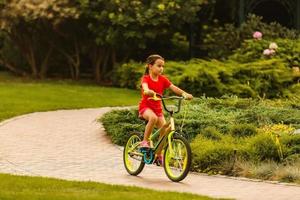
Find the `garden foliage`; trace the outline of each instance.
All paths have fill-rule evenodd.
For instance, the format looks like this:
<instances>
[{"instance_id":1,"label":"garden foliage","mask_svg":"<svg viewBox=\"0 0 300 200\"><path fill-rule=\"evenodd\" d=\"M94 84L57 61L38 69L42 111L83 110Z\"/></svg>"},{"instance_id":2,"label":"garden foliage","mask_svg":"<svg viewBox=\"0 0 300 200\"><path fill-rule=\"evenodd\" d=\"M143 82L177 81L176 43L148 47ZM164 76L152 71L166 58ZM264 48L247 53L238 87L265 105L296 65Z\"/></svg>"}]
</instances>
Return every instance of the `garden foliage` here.
<instances>
[{"instance_id":1,"label":"garden foliage","mask_svg":"<svg viewBox=\"0 0 300 200\"><path fill-rule=\"evenodd\" d=\"M166 61L164 74L176 85L182 88L196 96L220 97L226 94L229 95L236 95L242 97L253 97L270 98L287 97L296 92L294 88L300 77L294 75L292 70L285 60L288 56L284 57L279 55L278 58L272 58L257 60L251 60L251 62L243 63L232 60L222 62L215 60L208 61L204 60L196 59L184 62ZM145 66L143 63L129 62L117 68L116 73L114 73L114 84L115 84L121 87L126 87L134 89L140 89L140 79L144 72ZM235 60L249 60L249 55L243 52L235 56ZM249 53L259 56L258 52L253 50Z\"/></svg>"},{"instance_id":2,"label":"garden foliage","mask_svg":"<svg viewBox=\"0 0 300 200\"><path fill-rule=\"evenodd\" d=\"M216 21L214 25L208 26L204 26L203 35L203 49L207 51L209 57L217 59L227 59L231 55L233 51L241 47L243 42L248 39L252 39L252 35L255 31L259 31L263 33L263 38L268 40L276 38L287 39L291 39L291 40L299 38L299 32L287 28L275 22L269 24L262 22L262 17L251 14L248 17L245 23L241 24L241 26L237 27L233 24L227 24L221 25Z\"/></svg>"},{"instance_id":3,"label":"garden foliage","mask_svg":"<svg viewBox=\"0 0 300 200\"><path fill-rule=\"evenodd\" d=\"M299 161L300 147L300 134L293 134L294 130L300 128L300 112L299 108L295 108L292 103L278 100L276 101L262 100L242 99L234 97L224 98L223 99L207 98L203 98L184 105L182 109L187 109L188 114L186 116L181 134L185 136L191 143L193 155L193 170L197 171L213 173L234 174L238 174L239 170L235 167L235 162L239 160L245 160L254 164L272 161L278 163L294 163ZM108 113L101 119L107 132L116 144L123 145L131 133L138 132L142 134L144 130L144 122L137 118L137 109L131 110L119 110ZM181 131L181 124L184 114L184 110L176 116L177 130Z\"/></svg>"}]
</instances>

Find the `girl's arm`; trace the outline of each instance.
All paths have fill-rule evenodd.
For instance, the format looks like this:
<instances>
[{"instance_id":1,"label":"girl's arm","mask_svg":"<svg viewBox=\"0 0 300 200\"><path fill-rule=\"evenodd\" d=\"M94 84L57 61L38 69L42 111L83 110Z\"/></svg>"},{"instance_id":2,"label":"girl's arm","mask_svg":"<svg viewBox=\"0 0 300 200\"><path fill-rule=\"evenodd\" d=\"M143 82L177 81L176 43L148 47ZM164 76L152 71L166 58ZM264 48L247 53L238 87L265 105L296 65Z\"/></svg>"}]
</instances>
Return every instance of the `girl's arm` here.
<instances>
[{"instance_id":1,"label":"girl's arm","mask_svg":"<svg viewBox=\"0 0 300 200\"><path fill-rule=\"evenodd\" d=\"M170 88L171 90L178 95L182 96L187 99L189 99L189 100L193 98L193 96L191 94L187 93L183 90L176 86L172 84L171 83Z\"/></svg>"},{"instance_id":2,"label":"girl's arm","mask_svg":"<svg viewBox=\"0 0 300 200\"><path fill-rule=\"evenodd\" d=\"M153 96L155 93L152 89L151 91L148 87L148 84L147 83L143 83L142 86L143 92L144 94L149 96Z\"/></svg>"}]
</instances>

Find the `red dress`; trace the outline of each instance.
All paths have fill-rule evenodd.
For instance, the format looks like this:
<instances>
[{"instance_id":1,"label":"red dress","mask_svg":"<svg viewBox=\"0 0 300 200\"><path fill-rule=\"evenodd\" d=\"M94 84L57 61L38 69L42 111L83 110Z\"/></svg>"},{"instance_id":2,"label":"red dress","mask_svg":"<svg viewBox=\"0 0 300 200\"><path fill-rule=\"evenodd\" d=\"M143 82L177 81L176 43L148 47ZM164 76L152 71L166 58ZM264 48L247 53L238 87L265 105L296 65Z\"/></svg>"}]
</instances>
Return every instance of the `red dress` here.
<instances>
[{"instance_id":1,"label":"red dress","mask_svg":"<svg viewBox=\"0 0 300 200\"><path fill-rule=\"evenodd\" d=\"M161 101L156 101L152 99L148 99L152 97L145 95L144 94L143 87L142 90L142 98L139 104L139 115L142 116L145 111L145 110L150 109L159 117L163 116L162 108L162 104ZM150 76L151 75L145 75L142 77L141 84L146 83L148 84L148 88L161 95L163 95L164 90L170 87L171 83L165 76L159 75L157 81L152 80Z\"/></svg>"}]
</instances>

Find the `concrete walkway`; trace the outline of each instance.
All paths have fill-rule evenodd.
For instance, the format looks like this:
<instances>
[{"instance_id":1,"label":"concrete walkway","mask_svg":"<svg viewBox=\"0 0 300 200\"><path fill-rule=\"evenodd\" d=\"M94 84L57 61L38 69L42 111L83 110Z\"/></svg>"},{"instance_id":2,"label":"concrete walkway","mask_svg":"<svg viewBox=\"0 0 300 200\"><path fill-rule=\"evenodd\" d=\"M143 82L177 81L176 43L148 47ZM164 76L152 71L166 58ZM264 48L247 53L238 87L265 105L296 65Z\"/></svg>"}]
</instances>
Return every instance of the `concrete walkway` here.
<instances>
[{"instance_id":1,"label":"concrete walkway","mask_svg":"<svg viewBox=\"0 0 300 200\"><path fill-rule=\"evenodd\" d=\"M180 183L174 183L169 180L164 173L163 168L154 166L146 166L140 176L136 177L128 175L123 166L122 155L122 148L111 144L110 140L106 135L102 125L94 121L112 108L101 108L99 109L65 110L49 112L34 113L14 118L0 123L0 172L7 173L25 175L54 177L58 178L71 180L92 181L115 184L132 185L154 189L196 193L213 197L226 197L247 200L277 200L296 200L300 200L300 187L281 184L275 184L257 181L242 180L223 177L202 175L193 173L189 174L187 178Z\"/></svg>"}]
</instances>

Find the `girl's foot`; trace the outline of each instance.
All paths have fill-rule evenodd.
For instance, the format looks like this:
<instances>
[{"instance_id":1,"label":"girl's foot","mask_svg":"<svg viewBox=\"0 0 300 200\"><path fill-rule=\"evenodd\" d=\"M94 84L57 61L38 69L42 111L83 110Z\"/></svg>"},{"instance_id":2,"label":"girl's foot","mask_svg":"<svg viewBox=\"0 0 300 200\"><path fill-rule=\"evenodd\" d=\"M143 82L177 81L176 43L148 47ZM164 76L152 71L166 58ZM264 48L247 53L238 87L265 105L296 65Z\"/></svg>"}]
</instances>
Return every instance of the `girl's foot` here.
<instances>
[{"instance_id":1,"label":"girl's foot","mask_svg":"<svg viewBox=\"0 0 300 200\"><path fill-rule=\"evenodd\" d=\"M143 148L150 148L150 145L148 141L144 140L140 143L140 147Z\"/></svg>"},{"instance_id":2,"label":"girl's foot","mask_svg":"<svg viewBox=\"0 0 300 200\"><path fill-rule=\"evenodd\" d=\"M163 166L163 155L161 154L157 155L156 156L156 157L154 161L154 163L158 166Z\"/></svg>"}]
</instances>

